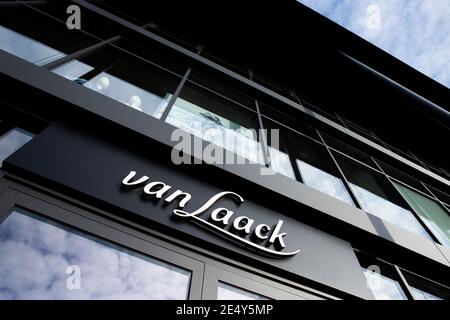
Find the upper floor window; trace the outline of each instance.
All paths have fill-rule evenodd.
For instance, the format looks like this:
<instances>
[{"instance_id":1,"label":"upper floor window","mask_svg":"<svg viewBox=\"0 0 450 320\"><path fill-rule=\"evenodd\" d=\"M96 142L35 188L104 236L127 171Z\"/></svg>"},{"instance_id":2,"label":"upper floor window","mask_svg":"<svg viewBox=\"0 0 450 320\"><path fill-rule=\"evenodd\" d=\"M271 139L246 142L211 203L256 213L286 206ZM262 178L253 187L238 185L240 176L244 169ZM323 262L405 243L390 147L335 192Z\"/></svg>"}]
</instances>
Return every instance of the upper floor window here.
<instances>
[{"instance_id":1,"label":"upper floor window","mask_svg":"<svg viewBox=\"0 0 450 320\"><path fill-rule=\"evenodd\" d=\"M172 72L166 71L163 68L126 54L115 48L109 47L105 49L85 57L67 63L52 70L53 72L62 76L96 92L109 97L127 106L156 118L160 118L165 110L181 78L181 77Z\"/></svg>"},{"instance_id":2,"label":"upper floor window","mask_svg":"<svg viewBox=\"0 0 450 320\"><path fill-rule=\"evenodd\" d=\"M19 128L15 128L0 136L0 168L4 160L20 148L34 137L34 135L26 131Z\"/></svg>"},{"instance_id":3,"label":"upper floor window","mask_svg":"<svg viewBox=\"0 0 450 320\"><path fill-rule=\"evenodd\" d=\"M13 6L10 8L3 8L0 12L0 49L37 65L44 65L65 56L65 55L85 47L94 43L95 39L77 30L73 30L69 31L64 23L52 19L25 7L17 8Z\"/></svg>"},{"instance_id":4,"label":"upper floor window","mask_svg":"<svg viewBox=\"0 0 450 320\"><path fill-rule=\"evenodd\" d=\"M179 96L174 103L165 121L170 124L205 140L213 143L253 163L264 163L259 139L257 114L249 105L244 106L204 87L188 80L181 91Z\"/></svg>"},{"instance_id":5,"label":"upper floor window","mask_svg":"<svg viewBox=\"0 0 450 320\"><path fill-rule=\"evenodd\" d=\"M335 157L337 161L348 181L351 189L363 210L380 218L396 225L402 228L431 240L431 238L424 228L415 217L413 213L409 210L408 206L395 189L389 182L386 177L375 171L350 160L343 156L336 154Z\"/></svg>"},{"instance_id":6,"label":"upper floor window","mask_svg":"<svg viewBox=\"0 0 450 320\"><path fill-rule=\"evenodd\" d=\"M265 128L272 129L279 129L278 145L274 148L274 133L268 135L268 151L270 158L271 168L277 172L293 179L296 179L308 186L349 204L353 205L353 201L344 184L331 157L323 145L315 141L311 136L314 136L314 132L309 132L307 127L303 128L309 135L303 135L282 127L267 117L263 117L263 123Z\"/></svg>"},{"instance_id":7,"label":"upper floor window","mask_svg":"<svg viewBox=\"0 0 450 320\"><path fill-rule=\"evenodd\" d=\"M450 248L450 218L448 210L442 205L426 196L407 187L402 184L395 182L393 182L395 186L398 190L427 226L442 244Z\"/></svg>"}]
</instances>

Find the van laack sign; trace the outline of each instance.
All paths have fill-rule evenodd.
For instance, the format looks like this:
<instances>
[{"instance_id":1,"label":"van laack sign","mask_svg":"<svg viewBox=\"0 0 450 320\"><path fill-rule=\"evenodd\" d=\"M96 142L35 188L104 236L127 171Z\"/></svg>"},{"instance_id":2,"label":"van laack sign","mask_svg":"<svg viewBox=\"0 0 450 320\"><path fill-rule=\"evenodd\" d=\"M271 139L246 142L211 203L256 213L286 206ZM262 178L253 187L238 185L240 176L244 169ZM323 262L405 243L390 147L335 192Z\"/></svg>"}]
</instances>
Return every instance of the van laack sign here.
<instances>
[{"instance_id":1,"label":"van laack sign","mask_svg":"<svg viewBox=\"0 0 450 320\"><path fill-rule=\"evenodd\" d=\"M278 222L272 226L263 223L259 224L253 219L246 216L236 216L234 212L226 208L217 206L216 205L220 200L226 197L233 199L238 204L244 203L244 199L238 194L234 192L228 191L221 192L213 196L195 211L190 212L182 210L190 200L192 195L179 189L168 195L167 194L172 187L160 181L150 181L149 177L144 175L137 179L135 171L130 171L128 175L121 181L124 188L139 188L143 187L143 193L148 196L154 197L160 200L164 195L164 202L168 204L178 200L178 208L173 210L172 214L198 224L202 225L212 231L230 240L238 243L248 248L272 257L283 258L296 255L300 250L288 252L284 250L286 246L284 240L287 233L282 232L283 220L278 220ZM204 214L211 211L208 219L203 218Z\"/></svg>"}]
</instances>

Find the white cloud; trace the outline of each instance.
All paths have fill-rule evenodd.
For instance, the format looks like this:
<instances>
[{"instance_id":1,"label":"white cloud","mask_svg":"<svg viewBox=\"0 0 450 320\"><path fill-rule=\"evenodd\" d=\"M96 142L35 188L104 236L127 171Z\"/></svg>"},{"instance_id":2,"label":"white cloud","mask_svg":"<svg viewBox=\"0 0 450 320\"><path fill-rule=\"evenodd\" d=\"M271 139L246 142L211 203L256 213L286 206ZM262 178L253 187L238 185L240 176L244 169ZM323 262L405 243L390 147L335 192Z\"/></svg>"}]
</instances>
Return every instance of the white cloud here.
<instances>
[{"instance_id":1,"label":"white cloud","mask_svg":"<svg viewBox=\"0 0 450 320\"><path fill-rule=\"evenodd\" d=\"M450 88L450 1L446 0L297 0L374 44L423 73ZM367 12L367 8L372 5L377 5L380 10L380 29L371 29L367 27L367 20L372 14Z\"/></svg>"},{"instance_id":2,"label":"white cloud","mask_svg":"<svg viewBox=\"0 0 450 320\"><path fill-rule=\"evenodd\" d=\"M190 276L189 272L145 256L136 254L101 240L82 236L76 233L69 232L58 226L51 225L26 215L14 211L0 226L0 300L7 299L183 299L187 297ZM69 290L66 285L67 275L66 270L69 265L79 265L81 272L81 290Z\"/></svg>"}]
</instances>

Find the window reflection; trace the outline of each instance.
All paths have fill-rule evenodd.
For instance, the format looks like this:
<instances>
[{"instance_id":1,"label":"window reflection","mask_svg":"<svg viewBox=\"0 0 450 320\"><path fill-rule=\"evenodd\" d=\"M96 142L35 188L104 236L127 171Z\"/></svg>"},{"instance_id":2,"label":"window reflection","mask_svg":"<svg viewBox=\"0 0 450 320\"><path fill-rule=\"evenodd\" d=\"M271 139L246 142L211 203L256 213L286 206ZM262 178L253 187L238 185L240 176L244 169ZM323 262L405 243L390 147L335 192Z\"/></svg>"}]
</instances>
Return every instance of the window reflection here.
<instances>
[{"instance_id":1,"label":"window reflection","mask_svg":"<svg viewBox=\"0 0 450 320\"><path fill-rule=\"evenodd\" d=\"M428 227L443 245L450 247L450 217L443 207L433 200L417 192L398 183L394 182L394 184L399 191L413 208Z\"/></svg>"},{"instance_id":2,"label":"window reflection","mask_svg":"<svg viewBox=\"0 0 450 320\"><path fill-rule=\"evenodd\" d=\"M337 177L337 171L333 163L331 158L323 146L312 140L302 138L296 136L291 145L293 155L296 160L296 164L300 172L303 183L315 189L344 202L353 205L353 202L342 180Z\"/></svg>"},{"instance_id":3,"label":"window reflection","mask_svg":"<svg viewBox=\"0 0 450 320\"><path fill-rule=\"evenodd\" d=\"M423 290L418 289L413 287L410 287L410 288L415 300L443 300L443 299L439 297L427 292Z\"/></svg>"},{"instance_id":4,"label":"window reflection","mask_svg":"<svg viewBox=\"0 0 450 320\"><path fill-rule=\"evenodd\" d=\"M271 167L274 171L286 176L292 179L296 179L294 171L292 167L291 161L288 154L270 146L269 145L268 149L270 156L271 163Z\"/></svg>"},{"instance_id":5,"label":"window reflection","mask_svg":"<svg viewBox=\"0 0 450 320\"><path fill-rule=\"evenodd\" d=\"M269 300L269 298L246 290L223 282L219 281L218 292L218 300Z\"/></svg>"},{"instance_id":6,"label":"window reflection","mask_svg":"<svg viewBox=\"0 0 450 320\"><path fill-rule=\"evenodd\" d=\"M405 208L401 198L397 191L390 184L385 177L376 172L362 166L339 155L335 155L337 160L347 179L354 194L362 208L367 212L396 225L402 228L431 240L431 238L427 232L415 217L411 211Z\"/></svg>"},{"instance_id":7,"label":"window reflection","mask_svg":"<svg viewBox=\"0 0 450 320\"><path fill-rule=\"evenodd\" d=\"M0 49L33 63L37 65L43 65L63 57L65 56L65 54L42 43L5 27L0 25Z\"/></svg>"},{"instance_id":8,"label":"window reflection","mask_svg":"<svg viewBox=\"0 0 450 320\"><path fill-rule=\"evenodd\" d=\"M380 218L403 228L407 230L427 238L431 240L431 238L410 211L403 208L369 191L354 184L350 183L351 188L362 207L365 211L374 215Z\"/></svg>"},{"instance_id":9,"label":"window reflection","mask_svg":"<svg viewBox=\"0 0 450 320\"><path fill-rule=\"evenodd\" d=\"M39 6L39 10L31 9L30 7L22 5L2 5L0 13L0 50L3 50L20 58L40 66L49 63L66 56L68 54L87 47L99 41L85 32L78 30L74 30L68 31L65 21L66 17L61 20L55 19L47 15L40 12L45 6Z\"/></svg>"},{"instance_id":10,"label":"window reflection","mask_svg":"<svg viewBox=\"0 0 450 320\"><path fill-rule=\"evenodd\" d=\"M16 209L8 217L0 226L0 299L165 299L187 299L190 280L190 272L149 257L141 255L96 238L70 230L58 224ZM65 274L69 266L79 266L79 286L74 286L76 273Z\"/></svg>"},{"instance_id":11,"label":"window reflection","mask_svg":"<svg viewBox=\"0 0 450 320\"><path fill-rule=\"evenodd\" d=\"M297 160L297 164L301 173L304 183L309 186L317 190L327 194L337 199L347 203L353 205L353 201L348 193L342 180L318 168L308 164L300 160Z\"/></svg>"},{"instance_id":12,"label":"window reflection","mask_svg":"<svg viewBox=\"0 0 450 320\"><path fill-rule=\"evenodd\" d=\"M375 258L357 251L356 250L356 255L360 264L363 273L366 279L367 288L372 292L376 300L407 300L407 297L401 286L399 276L394 266L393 266Z\"/></svg>"},{"instance_id":13,"label":"window reflection","mask_svg":"<svg viewBox=\"0 0 450 320\"><path fill-rule=\"evenodd\" d=\"M167 117L166 122L194 135L219 146L240 156L254 163L264 163L264 161L258 139L256 114L248 110L233 104L225 99L215 95L199 87L189 86L182 90L180 96L175 102Z\"/></svg>"},{"instance_id":14,"label":"window reflection","mask_svg":"<svg viewBox=\"0 0 450 320\"><path fill-rule=\"evenodd\" d=\"M371 290L374 295L376 300L408 300L400 285L398 281L386 276L363 268L363 271L366 278L367 287Z\"/></svg>"},{"instance_id":15,"label":"window reflection","mask_svg":"<svg viewBox=\"0 0 450 320\"><path fill-rule=\"evenodd\" d=\"M74 60L67 63L52 70L52 72L64 77L69 80L79 82L77 83L83 84L82 77L85 74L95 69L91 66L77 60Z\"/></svg>"},{"instance_id":16,"label":"window reflection","mask_svg":"<svg viewBox=\"0 0 450 320\"><path fill-rule=\"evenodd\" d=\"M23 130L18 128L14 128L2 136L0 138L0 168L4 160L33 138L34 135Z\"/></svg>"}]
</instances>

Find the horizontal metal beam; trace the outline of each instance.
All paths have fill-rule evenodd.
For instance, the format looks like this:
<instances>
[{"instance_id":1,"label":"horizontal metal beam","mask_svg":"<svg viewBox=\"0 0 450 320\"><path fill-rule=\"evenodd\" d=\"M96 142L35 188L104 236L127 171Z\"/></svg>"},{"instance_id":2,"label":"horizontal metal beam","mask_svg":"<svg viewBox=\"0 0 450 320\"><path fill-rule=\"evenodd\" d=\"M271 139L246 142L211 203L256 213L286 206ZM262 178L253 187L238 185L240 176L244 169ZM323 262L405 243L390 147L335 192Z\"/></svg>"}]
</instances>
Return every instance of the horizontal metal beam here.
<instances>
[{"instance_id":1,"label":"horizontal metal beam","mask_svg":"<svg viewBox=\"0 0 450 320\"><path fill-rule=\"evenodd\" d=\"M450 112L444 109L395 81L358 60L343 52L339 51L340 54L364 70L386 83L393 88L399 92L402 96L408 97L411 101L411 105L419 111L431 119L448 129L450 126Z\"/></svg>"}]
</instances>

